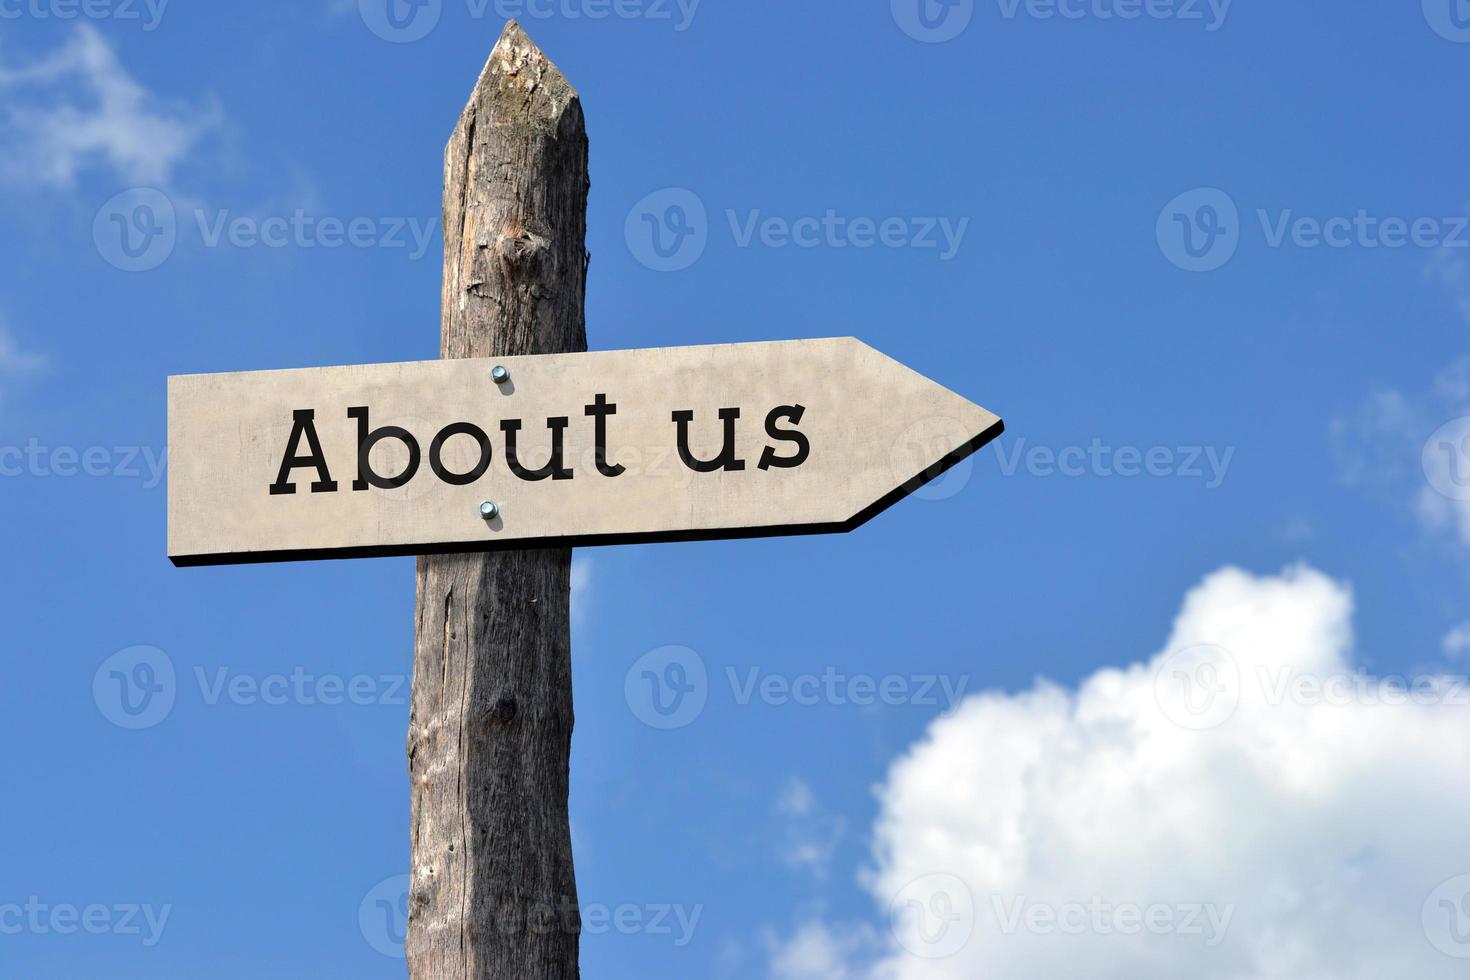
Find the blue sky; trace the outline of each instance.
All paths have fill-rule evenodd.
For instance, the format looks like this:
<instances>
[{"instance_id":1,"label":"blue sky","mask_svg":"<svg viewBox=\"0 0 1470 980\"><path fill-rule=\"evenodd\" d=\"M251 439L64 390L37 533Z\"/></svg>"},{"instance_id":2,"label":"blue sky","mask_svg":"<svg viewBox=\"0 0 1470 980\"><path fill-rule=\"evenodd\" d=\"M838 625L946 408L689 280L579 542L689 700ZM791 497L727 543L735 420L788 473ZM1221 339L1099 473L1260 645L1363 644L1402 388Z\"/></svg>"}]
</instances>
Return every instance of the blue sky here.
<instances>
[{"instance_id":1,"label":"blue sky","mask_svg":"<svg viewBox=\"0 0 1470 980\"><path fill-rule=\"evenodd\" d=\"M5 505L6 682L0 685L0 976L401 977L392 912L409 859L405 739L414 586L410 559L178 571L165 558L165 379L169 374L414 360L437 354L442 148L507 15L514 14L581 92L592 146L588 335L594 349L853 335L1004 416L1008 434L964 468L849 536L621 548L577 553L572 815L588 977L1017 977L1067 975L1216 978L1458 976L1470 951L1469 696L1465 696L1470 442L1470 191L1462 108L1470 72L1470 6L1459 0L1319 3L919 0L435 2L390 21L383 2L208 4L0 0L0 489ZM630 676L650 655L704 668L703 707L680 728L655 728ZM639 216L677 202L696 221L671 257L660 255ZM1159 909L1156 929L1128 930L1127 910ZM1394 676L1422 696L1397 704Z\"/></svg>"}]
</instances>

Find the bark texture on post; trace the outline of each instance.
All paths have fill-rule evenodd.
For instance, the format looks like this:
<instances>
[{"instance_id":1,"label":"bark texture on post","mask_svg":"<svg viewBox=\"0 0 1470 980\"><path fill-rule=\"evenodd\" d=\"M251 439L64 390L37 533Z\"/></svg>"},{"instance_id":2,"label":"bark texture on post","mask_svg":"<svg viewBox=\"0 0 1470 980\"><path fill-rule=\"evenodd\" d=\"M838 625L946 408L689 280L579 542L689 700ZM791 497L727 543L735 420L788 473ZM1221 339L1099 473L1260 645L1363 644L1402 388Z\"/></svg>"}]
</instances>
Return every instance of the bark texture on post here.
<instances>
[{"instance_id":1,"label":"bark texture on post","mask_svg":"<svg viewBox=\"0 0 1470 980\"><path fill-rule=\"evenodd\" d=\"M412 787L412 877L406 958L414 980L565 980L578 977L579 922L568 818L568 764L573 721L569 620L571 551L559 549L419 558L412 712L407 746ZM584 351L588 148L579 95L518 25L511 22L491 55L446 150L444 182L444 267L441 357L455 358ZM486 399L515 397L499 393L486 377Z\"/></svg>"}]
</instances>

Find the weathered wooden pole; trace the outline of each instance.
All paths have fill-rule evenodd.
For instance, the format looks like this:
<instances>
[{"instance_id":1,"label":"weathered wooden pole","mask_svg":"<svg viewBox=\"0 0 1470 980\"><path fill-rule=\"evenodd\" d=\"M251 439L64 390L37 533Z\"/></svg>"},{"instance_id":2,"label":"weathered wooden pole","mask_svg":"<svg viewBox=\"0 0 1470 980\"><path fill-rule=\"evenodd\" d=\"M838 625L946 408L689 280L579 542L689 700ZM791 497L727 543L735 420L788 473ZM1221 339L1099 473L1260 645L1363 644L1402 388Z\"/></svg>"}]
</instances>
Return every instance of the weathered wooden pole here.
<instances>
[{"instance_id":1,"label":"weathered wooden pole","mask_svg":"<svg viewBox=\"0 0 1470 980\"><path fill-rule=\"evenodd\" d=\"M561 980L578 977L579 920L568 817L568 767L573 718L570 658L570 548L418 558L415 660L408 751L412 788L412 877L406 957L413 980ZM585 351L586 209L589 186L587 141L579 95L518 25L509 23L489 59L446 149L444 180L444 263L441 358L466 358ZM486 400L513 396L498 392L487 376Z\"/></svg>"}]
</instances>

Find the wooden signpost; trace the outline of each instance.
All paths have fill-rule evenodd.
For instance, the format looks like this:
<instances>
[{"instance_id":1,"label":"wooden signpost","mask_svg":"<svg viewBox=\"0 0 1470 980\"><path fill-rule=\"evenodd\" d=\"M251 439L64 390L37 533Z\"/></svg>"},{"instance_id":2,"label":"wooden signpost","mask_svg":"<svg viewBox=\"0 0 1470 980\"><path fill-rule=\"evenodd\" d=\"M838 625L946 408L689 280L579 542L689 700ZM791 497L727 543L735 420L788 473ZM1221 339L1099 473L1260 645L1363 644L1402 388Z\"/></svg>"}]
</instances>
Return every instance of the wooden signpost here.
<instances>
[{"instance_id":1,"label":"wooden signpost","mask_svg":"<svg viewBox=\"0 0 1470 980\"><path fill-rule=\"evenodd\" d=\"M616 352L548 355L182 377L170 379L170 554L176 565L482 551L509 546L581 545L849 530L996 435L1000 419L850 338Z\"/></svg>"},{"instance_id":2,"label":"wooden signpost","mask_svg":"<svg viewBox=\"0 0 1470 980\"><path fill-rule=\"evenodd\" d=\"M851 338L587 353L584 316L587 143L578 94L513 21L495 47L445 152L445 266L440 361L169 378L169 556L179 566L418 554L414 678L408 750L413 808L409 931L405 947L411 977L534 980L578 977L579 920L567 816L568 764L572 726L569 618L571 546L851 530L980 448L1002 431L1001 419Z\"/></svg>"}]
</instances>

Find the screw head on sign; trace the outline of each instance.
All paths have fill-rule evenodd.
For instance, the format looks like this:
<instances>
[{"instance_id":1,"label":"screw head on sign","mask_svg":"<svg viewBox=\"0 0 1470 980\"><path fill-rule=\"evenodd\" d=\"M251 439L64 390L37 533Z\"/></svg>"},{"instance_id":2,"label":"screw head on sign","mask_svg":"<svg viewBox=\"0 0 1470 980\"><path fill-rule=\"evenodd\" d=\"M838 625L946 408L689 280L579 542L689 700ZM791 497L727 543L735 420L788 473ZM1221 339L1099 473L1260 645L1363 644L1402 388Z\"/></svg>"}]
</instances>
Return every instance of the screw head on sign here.
<instances>
[{"instance_id":1,"label":"screw head on sign","mask_svg":"<svg viewBox=\"0 0 1470 980\"><path fill-rule=\"evenodd\" d=\"M492 380L497 384L502 385L509 381L510 377L509 371L504 366L496 366L491 373Z\"/></svg>"},{"instance_id":2,"label":"screw head on sign","mask_svg":"<svg viewBox=\"0 0 1470 980\"><path fill-rule=\"evenodd\" d=\"M499 516L500 510L497 504L488 501L481 504L480 509L480 515L487 521L492 520Z\"/></svg>"}]
</instances>

